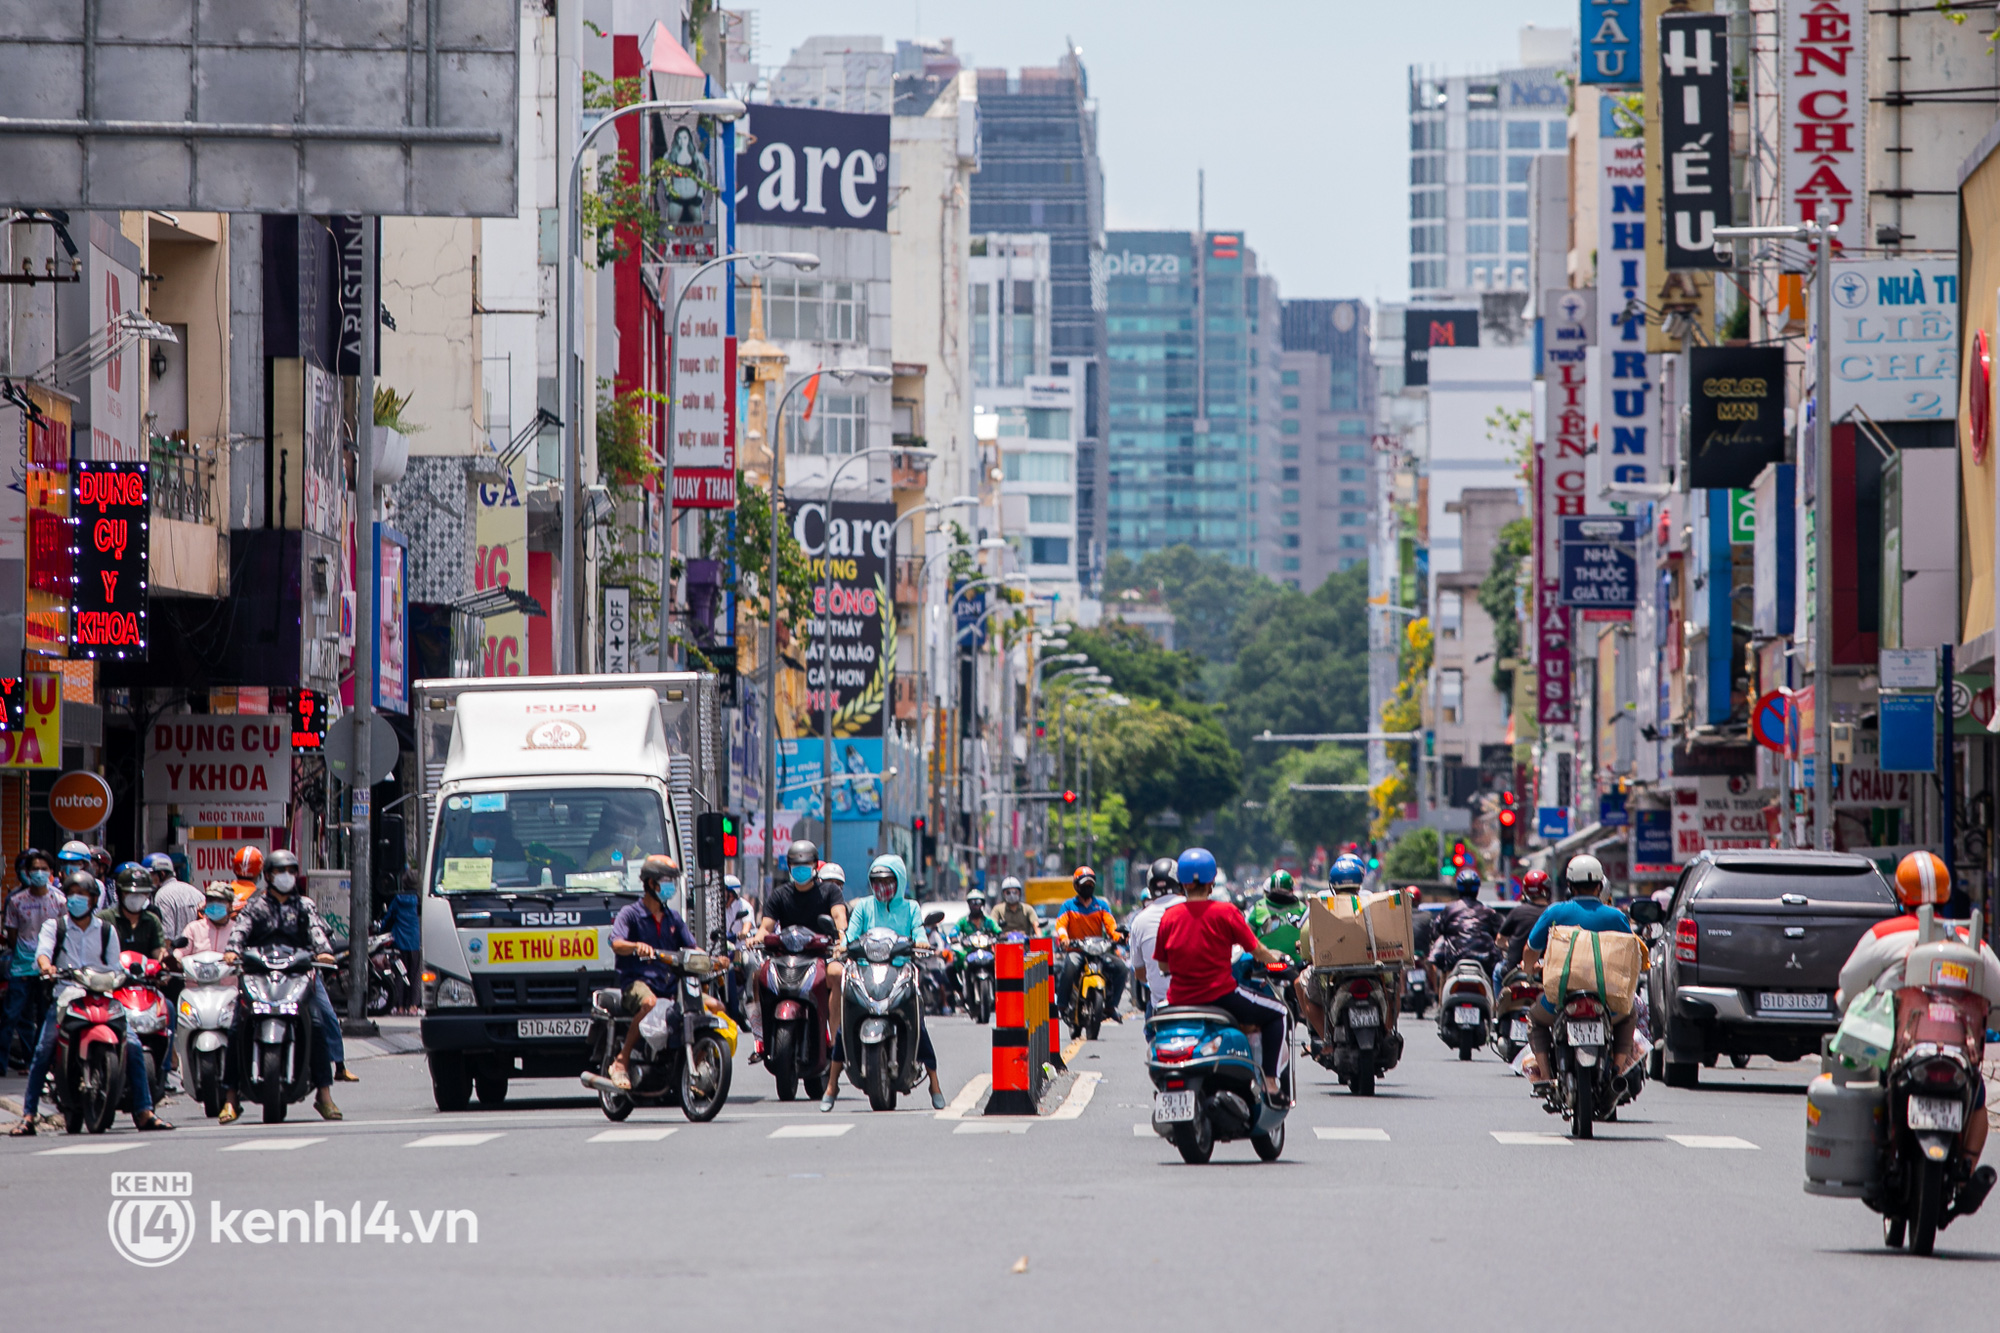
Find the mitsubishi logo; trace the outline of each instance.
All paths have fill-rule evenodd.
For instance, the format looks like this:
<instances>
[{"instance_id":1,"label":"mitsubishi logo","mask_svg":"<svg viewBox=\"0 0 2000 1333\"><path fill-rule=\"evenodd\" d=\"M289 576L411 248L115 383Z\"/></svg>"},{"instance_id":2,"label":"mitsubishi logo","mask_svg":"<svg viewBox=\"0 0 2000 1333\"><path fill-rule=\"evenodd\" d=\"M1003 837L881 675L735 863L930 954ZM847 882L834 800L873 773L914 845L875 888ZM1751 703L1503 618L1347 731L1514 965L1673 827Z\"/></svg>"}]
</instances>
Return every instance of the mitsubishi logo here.
<instances>
[{"instance_id":1,"label":"mitsubishi logo","mask_svg":"<svg viewBox=\"0 0 2000 1333\"><path fill-rule=\"evenodd\" d=\"M1794 951L1785 966L1788 969L1797 969L1802 970L1802 966L1799 961Z\"/></svg>"}]
</instances>

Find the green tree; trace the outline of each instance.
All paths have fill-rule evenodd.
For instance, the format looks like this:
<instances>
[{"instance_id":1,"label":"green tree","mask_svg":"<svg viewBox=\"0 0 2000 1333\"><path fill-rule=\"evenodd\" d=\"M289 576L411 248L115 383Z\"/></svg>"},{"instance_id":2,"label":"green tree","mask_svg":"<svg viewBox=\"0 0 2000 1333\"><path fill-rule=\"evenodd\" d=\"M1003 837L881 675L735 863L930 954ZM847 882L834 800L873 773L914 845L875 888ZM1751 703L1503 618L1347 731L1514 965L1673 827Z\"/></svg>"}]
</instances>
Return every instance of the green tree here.
<instances>
[{"instance_id":1,"label":"green tree","mask_svg":"<svg viewBox=\"0 0 2000 1333\"><path fill-rule=\"evenodd\" d=\"M1227 732L1244 754L1245 765L1252 773L1278 761L1284 748L1252 739L1265 730L1281 733L1348 732L1368 730L1366 571L1358 567L1332 576L1310 594L1283 591L1264 606L1255 629L1239 652L1222 711Z\"/></svg>"},{"instance_id":2,"label":"green tree","mask_svg":"<svg viewBox=\"0 0 2000 1333\"><path fill-rule=\"evenodd\" d=\"M1148 594L1158 588L1175 616L1175 645L1204 661L1222 666L1234 660L1238 649L1237 628L1241 613L1279 593L1279 586L1255 571L1183 544L1152 552L1137 562L1115 553L1107 564L1104 580L1105 599L1115 602L1117 594L1130 589Z\"/></svg>"},{"instance_id":3,"label":"green tree","mask_svg":"<svg viewBox=\"0 0 2000 1333\"><path fill-rule=\"evenodd\" d=\"M1347 842L1365 841L1368 835L1368 812L1365 792L1304 792L1292 790L1293 785L1365 785L1367 760L1358 748L1330 742L1310 749L1290 749L1272 767L1267 801L1275 831L1294 842L1304 857L1317 845L1334 851Z\"/></svg>"},{"instance_id":4,"label":"green tree","mask_svg":"<svg viewBox=\"0 0 2000 1333\"><path fill-rule=\"evenodd\" d=\"M1494 686L1512 706L1514 668L1507 664L1518 660L1521 646L1521 627L1519 609L1519 589L1524 563L1531 552L1533 527L1530 519L1520 517L1503 526L1493 549L1492 566L1476 592L1477 601L1492 621L1495 641L1495 664L1492 674Z\"/></svg>"},{"instance_id":5,"label":"green tree","mask_svg":"<svg viewBox=\"0 0 2000 1333\"><path fill-rule=\"evenodd\" d=\"M1442 857L1440 839L1436 829L1427 826L1413 829L1404 834L1393 846L1384 861L1383 878L1390 881L1428 880L1436 878Z\"/></svg>"}]
</instances>

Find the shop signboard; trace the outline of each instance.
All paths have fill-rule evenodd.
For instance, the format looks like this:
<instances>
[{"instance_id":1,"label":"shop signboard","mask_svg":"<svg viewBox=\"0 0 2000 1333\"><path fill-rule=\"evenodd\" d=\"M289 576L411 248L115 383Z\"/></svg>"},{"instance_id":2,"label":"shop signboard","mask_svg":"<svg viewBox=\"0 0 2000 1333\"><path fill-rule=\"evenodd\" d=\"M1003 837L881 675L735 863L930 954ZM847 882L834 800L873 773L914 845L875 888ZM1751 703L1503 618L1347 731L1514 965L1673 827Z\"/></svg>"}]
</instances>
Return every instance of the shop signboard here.
<instances>
[{"instance_id":1,"label":"shop signboard","mask_svg":"<svg viewBox=\"0 0 2000 1333\"><path fill-rule=\"evenodd\" d=\"M1560 599L1563 605L1590 610L1630 610L1637 602L1637 519L1610 516L1563 519L1562 532Z\"/></svg>"},{"instance_id":2,"label":"shop signboard","mask_svg":"<svg viewBox=\"0 0 2000 1333\"><path fill-rule=\"evenodd\" d=\"M1831 294L1833 333L1831 343L1834 421L1850 420L1856 407L1873 421L1950 420L1957 412L1959 280L1956 259L1914 256L1889 260L1836 260Z\"/></svg>"},{"instance_id":3,"label":"shop signboard","mask_svg":"<svg viewBox=\"0 0 2000 1333\"><path fill-rule=\"evenodd\" d=\"M0 768L53 770L60 766L61 753L62 676L54 673L29 673L26 678L25 701L21 725L0 733Z\"/></svg>"},{"instance_id":4,"label":"shop signboard","mask_svg":"<svg viewBox=\"0 0 2000 1333\"><path fill-rule=\"evenodd\" d=\"M147 654L150 496L148 465L142 462L78 462L74 464L71 502L74 512L75 585L73 657L144 660Z\"/></svg>"},{"instance_id":5,"label":"shop signboard","mask_svg":"<svg viewBox=\"0 0 2000 1333\"><path fill-rule=\"evenodd\" d=\"M1666 164L1663 172L1665 264L1668 270L1728 268L1732 260L1716 253L1714 229L1733 222L1729 164L1731 97L1726 14L1666 13L1659 18L1661 141Z\"/></svg>"},{"instance_id":6,"label":"shop signboard","mask_svg":"<svg viewBox=\"0 0 2000 1333\"><path fill-rule=\"evenodd\" d=\"M27 543L26 645L29 651L52 657L68 657L75 570L70 513L70 481L72 452L71 401L30 391L39 411L28 420L24 476Z\"/></svg>"},{"instance_id":7,"label":"shop signboard","mask_svg":"<svg viewBox=\"0 0 2000 1333\"><path fill-rule=\"evenodd\" d=\"M372 629L372 642L375 658L374 699L375 708L398 713L408 713L408 540L401 532L379 522L375 524L376 581L375 623Z\"/></svg>"},{"instance_id":8,"label":"shop signboard","mask_svg":"<svg viewBox=\"0 0 2000 1333\"><path fill-rule=\"evenodd\" d=\"M889 186L890 116L760 104L751 107L746 126L738 128L734 139L745 148L737 170L736 219L739 224L886 231L891 196Z\"/></svg>"},{"instance_id":9,"label":"shop signboard","mask_svg":"<svg viewBox=\"0 0 2000 1333\"><path fill-rule=\"evenodd\" d=\"M1641 82L1642 7L1640 0L1582 0L1582 40L1580 82L1592 85L1637 87Z\"/></svg>"},{"instance_id":10,"label":"shop signboard","mask_svg":"<svg viewBox=\"0 0 2000 1333\"><path fill-rule=\"evenodd\" d=\"M1782 0L1777 61L1781 72L1782 132L1779 154L1779 191L1785 224L1819 221L1837 225L1848 244L1866 245L1866 129L1869 112L1866 45L1870 7L1866 0Z\"/></svg>"},{"instance_id":11,"label":"shop signboard","mask_svg":"<svg viewBox=\"0 0 2000 1333\"><path fill-rule=\"evenodd\" d=\"M1767 465L1785 463L1785 353L1782 347L1696 347L1690 353L1689 416L1689 485L1695 489L1747 489L1753 487Z\"/></svg>"},{"instance_id":12,"label":"shop signboard","mask_svg":"<svg viewBox=\"0 0 2000 1333\"><path fill-rule=\"evenodd\" d=\"M283 715L229 715L176 713L160 716L145 732L144 790L147 803L266 807L290 800L292 743L289 719Z\"/></svg>"}]
</instances>

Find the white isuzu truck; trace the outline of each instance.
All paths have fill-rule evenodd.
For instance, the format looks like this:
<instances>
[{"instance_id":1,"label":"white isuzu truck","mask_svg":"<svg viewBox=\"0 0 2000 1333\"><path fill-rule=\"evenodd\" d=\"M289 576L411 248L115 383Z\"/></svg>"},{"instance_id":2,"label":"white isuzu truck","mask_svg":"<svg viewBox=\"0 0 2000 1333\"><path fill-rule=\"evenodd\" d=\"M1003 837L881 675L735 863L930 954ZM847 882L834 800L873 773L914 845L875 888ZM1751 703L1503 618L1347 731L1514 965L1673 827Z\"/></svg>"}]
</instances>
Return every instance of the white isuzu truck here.
<instances>
[{"instance_id":1,"label":"white isuzu truck","mask_svg":"<svg viewBox=\"0 0 2000 1333\"><path fill-rule=\"evenodd\" d=\"M476 1092L482 1106L499 1105L514 1077L576 1078L585 1068L592 990L614 984L610 929L617 911L639 897L638 868L648 854L670 854L698 884L693 865L695 815L719 802L720 716L715 677L696 673L667 674L431 680L415 686L415 723L429 841L423 865L423 954L428 996L421 1034L439 1110L461 1110ZM685 891L677 905L699 932L699 907Z\"/></svg>"}]
</instances>

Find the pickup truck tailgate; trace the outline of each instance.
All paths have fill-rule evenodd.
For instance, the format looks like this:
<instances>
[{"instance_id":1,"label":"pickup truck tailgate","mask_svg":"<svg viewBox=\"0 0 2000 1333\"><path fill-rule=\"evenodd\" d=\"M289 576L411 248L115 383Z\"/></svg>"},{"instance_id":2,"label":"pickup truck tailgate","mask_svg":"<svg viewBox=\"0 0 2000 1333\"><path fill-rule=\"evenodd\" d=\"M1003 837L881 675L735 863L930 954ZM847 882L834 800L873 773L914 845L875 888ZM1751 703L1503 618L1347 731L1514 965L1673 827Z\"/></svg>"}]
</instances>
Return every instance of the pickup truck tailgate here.
<instances>
[{"instance_id":1,"label":"pickup truck tailgate","mask_svg":"<svg viewBox=\"0 0 2000 1333\"><path fill-rule=\"evenodd\" d=\"M1795 907L1767 901L1698 900L1691 904L1683 924L1692 923L1697 958L1692 968L1683 960L1682 980L1708 986L1734 986L1760 989L1832 991L1838 984L1839 971L1862 934L1893 911L1866 905L1807 902Z\"/></svg>"}]
</instances>

